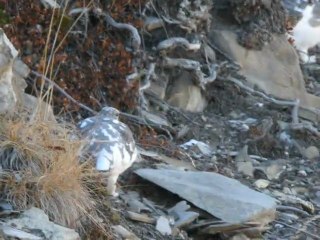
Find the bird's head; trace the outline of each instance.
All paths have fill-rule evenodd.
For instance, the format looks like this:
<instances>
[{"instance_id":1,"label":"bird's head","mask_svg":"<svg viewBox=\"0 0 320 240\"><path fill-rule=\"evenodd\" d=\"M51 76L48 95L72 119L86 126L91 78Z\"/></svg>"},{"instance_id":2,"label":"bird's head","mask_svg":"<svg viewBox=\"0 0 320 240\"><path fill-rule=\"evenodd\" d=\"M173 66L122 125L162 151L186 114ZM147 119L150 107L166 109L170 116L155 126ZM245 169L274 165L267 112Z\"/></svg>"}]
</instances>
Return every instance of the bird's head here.
<instances>
[{"instance_id":1,"label":"bird's head","mask_svg":"<svg viewBox=\"0 0 320 240\"><path fill-rule=\"evenodd\" d=\"M120 114L120 111L115 108L111 107L104 107L99 113L99 115L103 115L101 116L106 117L113 119L118 119Z\"/></svg>"}]
</instances>

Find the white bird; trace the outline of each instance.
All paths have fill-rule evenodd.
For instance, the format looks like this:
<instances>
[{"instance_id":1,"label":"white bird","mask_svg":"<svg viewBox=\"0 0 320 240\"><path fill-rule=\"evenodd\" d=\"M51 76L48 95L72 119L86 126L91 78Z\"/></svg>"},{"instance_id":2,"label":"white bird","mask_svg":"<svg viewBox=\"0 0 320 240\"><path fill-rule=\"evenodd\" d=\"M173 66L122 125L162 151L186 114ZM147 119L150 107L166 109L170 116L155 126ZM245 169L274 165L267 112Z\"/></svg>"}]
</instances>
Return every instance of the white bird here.
<instances>
[{"instance_id":1,"label":"white bird","mask_svg":"<svg viewBox=\"0 0 320 240\"><path fill-rule=\"evenodd\" d=\"M108 177L107 190L108 194L115 196L119 196L116 190L116 185L119 175L131 166L139 158L139 154L130 128L125 124L119 121L119 112L117 109L110 107L104 107L96 116L85 119L78 124L81 133L88 143L83 150L95 157L96 163L96 170L107 172Z\"/></svg>"},{"instance_id":2,"label":"white bird","mask_svg":"<svg viewBox=\"0 0 320 240\"><path fill-rule=\"evenodd\" d=\"M309 5L304 9L302 13L303 17L301 19L293 29L292 33L294 41L296 47L300 52L301 59L305 62L309 61L308 49L315 46L316 44L320 43L320 3L317 2L313 5Z\"/></svg>"}]
</instances>

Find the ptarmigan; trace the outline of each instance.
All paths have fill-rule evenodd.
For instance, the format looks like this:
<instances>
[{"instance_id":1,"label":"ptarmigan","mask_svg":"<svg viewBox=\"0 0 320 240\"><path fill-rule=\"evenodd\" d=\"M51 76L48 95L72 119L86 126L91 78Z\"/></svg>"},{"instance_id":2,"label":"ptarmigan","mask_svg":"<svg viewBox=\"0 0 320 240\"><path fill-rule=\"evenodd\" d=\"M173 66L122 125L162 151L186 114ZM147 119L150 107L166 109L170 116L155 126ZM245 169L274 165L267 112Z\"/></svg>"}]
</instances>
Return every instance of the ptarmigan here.
<instances>
[{"instance_id":1,"label":"ptarmigan","mask_svg":"<svg viewBox=\"0 0 320 240\"><path fill-rule=\"evenodd\" d=\"M294 43L297 48L300 52L301 59L305 62L309 62L308 49L313 47L320 42L320 3L317 2L313 5L309 5L304 9L302 13L303 17L292 30L292 34L294 39Z\"/></svg>"},{"instance_id":2,"label":"ptarmigan","mask_svg":"<svg viewBox=\"0 0 320 240\"><path fill-rule=\"evenodd\" d=\"M85 147L85 151L93 156L96 161L96 170L107 172L108 177L107 190L109 195L117 196L116 187L117 180L120 174L124 172L128 168L140 157L131 131L127 125L119 121L119 112L117 109L110 107L104 107L96 116L85 119L78 124L81 133L88 143Z\"/></svg>"}]
</instances>

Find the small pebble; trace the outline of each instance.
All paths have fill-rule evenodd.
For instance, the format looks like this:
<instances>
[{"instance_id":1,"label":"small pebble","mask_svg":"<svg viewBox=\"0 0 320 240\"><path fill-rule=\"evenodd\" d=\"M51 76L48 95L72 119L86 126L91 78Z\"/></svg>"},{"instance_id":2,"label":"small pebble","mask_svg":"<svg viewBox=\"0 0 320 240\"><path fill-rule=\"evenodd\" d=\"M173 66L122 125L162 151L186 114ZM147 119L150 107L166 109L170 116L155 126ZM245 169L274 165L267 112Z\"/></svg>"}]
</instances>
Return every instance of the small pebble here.
<instances>
[{"instance_id":1,"label":"small pebble","mask_svg":"<svg viewBox=\"0 0 320 240\"><path fill-rule=\"evenodd\" d=\"M156 229L163 235L171 235L172 233L172 229L171 229L169 220L165 217L164 216L160 216L157 221L156 225Z\"/></svg>"},{"instance_id":2,"label":"small pebble","mask_svg":"<svg viewBox=\"0 0 320 240\"><path fill-rule=\"evenodd\" d=\"M217 163L217 159L216 155L214 155L211 157L211 161L214 163Z\"/></svg>"},{"instance_id":3,"label":"small pebble","mask_svg":"<svg viewBox=\"0 0 320 240\"><path fill-rule=\"evenodd\" d=\"M304 153L305 157L309 159L310 160L314 159L320 156L320 154L318 148L314 146L309 146L311 147L306 148Z\"/></svg>"},{"instance_id":4,"label":"small pebble","mask_svg":"<svg viewBox=\"0 0 320 240\"><path fill-rule=\"evenodd\" d=\"M306 177L307 175L306 171L304 170L299 170L298 172L298 176Z\"/></svg>"},{"instance_id":5,"label":"small pebble","mask_svg":"<svg viewBox=\"0 0 320 240\"><path fill-rule=\"evenodd\" d=\"M270 181L263 179L258 179L258 180L254 182L254 184L257 188L261 189L265 189L266 188L270 185Z\"/></svg>"},{"instance_id":6,"label":"small pebble","mask_svg":"<svg viewBox=\"0 0 320 240\"><path fill-rule=\"evenodd\" d=\"M260 108L261 108L265 105L262 103L257 103L254 105Z\"/></svg>"}]
</instances>

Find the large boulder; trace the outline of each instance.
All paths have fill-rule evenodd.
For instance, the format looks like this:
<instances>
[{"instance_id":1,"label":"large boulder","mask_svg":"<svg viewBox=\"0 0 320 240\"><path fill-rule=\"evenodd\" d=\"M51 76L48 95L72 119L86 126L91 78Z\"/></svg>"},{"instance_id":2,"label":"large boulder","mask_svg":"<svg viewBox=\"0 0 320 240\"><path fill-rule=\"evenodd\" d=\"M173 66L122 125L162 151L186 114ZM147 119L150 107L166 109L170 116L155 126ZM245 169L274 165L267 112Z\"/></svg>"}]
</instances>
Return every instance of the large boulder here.
<instances>
[{"instance_id":1,"label":"large boulder","mask_svg":"<svg viewBox=\"0 0 320 240\"><path fill-rule=\"evenodd\" d=\"M293 100L296 99L300 99L301 107L306 111L301 111L304 117L308 118L311 120L318 120L318 114L306 114L315 111L320 107L320 98L308 93L305 88L305 84L299 62L299 58L295 50L290 44L284 34L273 34L270 42L265 44L262 50L258 50L248 49L240 45L237 41L237 34L230 30L212 30L209 35L210 40L214 42L217 46L229 55L233 60L239 64L241 68L240 73L244 75L249 84L256 86L268 94L272 95L277 98Z\"/></svg>"},{"instance_id":2,"label":"large boulder","mask_svg":"<svg viewBox=\"0 0 320 240\"><path fill-rule=\"evenodd\" d=\"M15 111L18 107L28 111L32 117L40 116L43 118L50 120L55 121L55 118L51 106L37 98L31 95L24 93L27 86L25 79L29 74L30 70L27 65L22 62L18 57L18 52L7 37L2 29L0 29L0 114L9 113Z\"/></svg>"},{"instance_id":3,"label":"large boulder","mask_svg":"<svg viewBox=\"0 0 320 240\"><path fill-rule=\"evenodd\" d=\"M0 113L4 113L9 111L14 108L17 101L17 95L13 86L13 66L18 53L4 33L2 29L0 29Z\"/></svg>"},{"instance_id":4,"label":"large boulder","mask_svg":"<svg viewBox=\"0 0 320 240\"><path fill-rule=\"evenodd\" d=\"M207 102L204 96L200 87L193 83L192 77L190 73L186 71L182 71L180 75L178 75L176 79L172 81L171 86L168 87L166 97L169 104L173 106L177 107L186 111L195 112L202 112L205 108L207 106Z\"/></svg>"}]
</instances>

